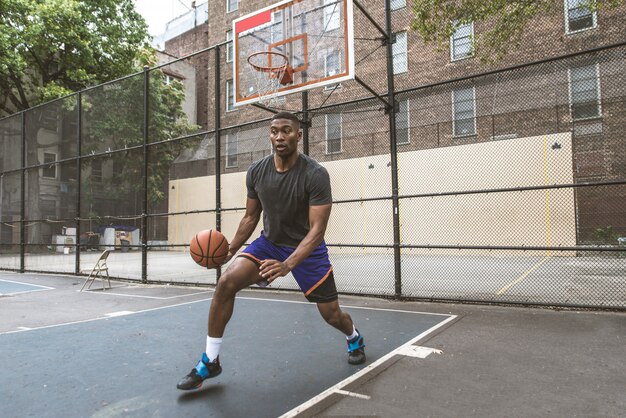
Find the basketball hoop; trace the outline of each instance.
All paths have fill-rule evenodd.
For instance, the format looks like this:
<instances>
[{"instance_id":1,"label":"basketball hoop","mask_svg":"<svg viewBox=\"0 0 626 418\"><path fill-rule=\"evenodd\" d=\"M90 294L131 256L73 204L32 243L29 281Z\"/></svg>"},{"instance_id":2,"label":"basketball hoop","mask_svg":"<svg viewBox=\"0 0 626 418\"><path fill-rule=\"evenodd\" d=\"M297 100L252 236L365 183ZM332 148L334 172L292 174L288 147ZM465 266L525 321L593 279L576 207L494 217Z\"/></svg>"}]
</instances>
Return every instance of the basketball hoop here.
<instances>
[{"instance_id":1,"label":"basketball hoop","mask_svg":"<svg viewBox=\"0 0 626 418\"><path fill-rule=\"evenodd\" d=\"M249 54L247 59L248 63L252 66L255 71L257 92L259 96L259 102L267 106L274 103L277 98L276 93L280 87L291 83L293 79L293 69L289 64L288 56L280 52L264 51Z\"/></svg>"}]
</instances>

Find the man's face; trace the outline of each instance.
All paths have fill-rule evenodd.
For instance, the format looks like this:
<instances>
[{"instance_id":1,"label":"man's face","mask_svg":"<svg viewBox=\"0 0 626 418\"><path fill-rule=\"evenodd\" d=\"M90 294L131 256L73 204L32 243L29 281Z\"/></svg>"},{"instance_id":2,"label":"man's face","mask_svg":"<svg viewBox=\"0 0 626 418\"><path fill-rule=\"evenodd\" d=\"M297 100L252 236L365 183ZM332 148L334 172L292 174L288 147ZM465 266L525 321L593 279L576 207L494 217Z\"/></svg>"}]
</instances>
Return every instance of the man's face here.
<instances>
[{"instance_id":1,"label":"man's face","mask_svg":"<svg viewBox=\"0 0 626 418\"><path fill-rule=\"evenodd\" d=\"M299 140L301 139L302 133L297 123L288 119L277 119L272 121L270 128L270 138L274 152L280 157L286 158L296 152Z\"/></svg>"}]
</instances>

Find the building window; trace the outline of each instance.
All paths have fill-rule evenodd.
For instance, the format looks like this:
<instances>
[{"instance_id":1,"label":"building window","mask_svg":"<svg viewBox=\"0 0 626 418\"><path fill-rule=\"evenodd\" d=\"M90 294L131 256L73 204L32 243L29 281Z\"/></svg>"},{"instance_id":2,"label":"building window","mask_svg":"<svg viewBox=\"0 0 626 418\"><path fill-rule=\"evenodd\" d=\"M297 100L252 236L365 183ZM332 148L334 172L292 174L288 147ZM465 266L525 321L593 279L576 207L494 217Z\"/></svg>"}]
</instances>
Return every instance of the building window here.
<instances>
[{"instance_id":1,"label":"building window","mask_svg":"<svg viewBox=\"0 0 626 418\"><path fill-rule=\"evenodd\" d=\"M455 31L450 38L451 61L459 60L473 56L473 46L472 42L473 36L473 22L462 24L455 23L456 27Z\"/></svg>"},{"instance_id":2,"label":"building window","mask_svg":"<svg viewBox=\"0 0 626 418\"><path fill-rule=\"evenodd\" d=\"M405 7L406 5L406 0L391 0L391 2L390 7L391 5L391 10L398 10Z\"/></svg>"},{"instance_id":3,"label":"building window","mask_svg":"<svg viewBox=\"0 0 626 418\"><path fill-rule=\"evenodd\" d=\"M398 111L395 116L396 120L396 144L410 144L409 127L409 100L407 99L399 102L399 107Z\"/></svg>"},{"instance_id":4,"label":"building window","mask_svg":"<svg viewBox=\"0 0 626 418\"><path fill-rule=\"evenodd\" d=\"M323 3L325 5L329 5L324 8L324 31L334 30L340 28L340 12L339 1L335 0L324 0Z\"/></svg>"},{"instance_id":5,"label":"building window","mask_svg":"<svg viewBox=\"0 0 626 418\"><path fill-rule=\"evenodd\" d=\"M182 82L182 79L178 77L174 76L170 74L164 74L164 81L165 85L170 85L178 81L178 82Z\"/></svg>"},{"instance_id":6,"label":"building window","mask_svg":"<svg viewBox=\"0 0 626 418\"><path fill-rule=\"evenodd\" d=\"M407 48L407 32L400 32L395 34L396 40L392 46L393 66L393 73L398 74L403 73L408 71Z\"/></svg>"},{"instance_id":7,"label":"building window","mask_svg":"<svg viewBox=\"0 0 626 418\"><path fill-rule=\"evenodd\" d=\"M237 134L227 134L226 139L226 167L236 167L238 163L237 159L238 157L238 141Z\"/></svg>"},{"instance_id":8,"label":"building window","mask_svg":"<svg viewBox=\"0 0 626 418\"><path fill-rule=\"evenodd\" d=\"M58 131L58 117L57 119L58 112L56 107L47 106L43 109L41 113L40 118L41 127L48 130L53 131Z\"/></svg>"},{"instance_id":9,"label":"building window","mask_svg":"<svg viewBox=\"0 0 626 418\"><path fill-rule=\"evenodd\" d=\"M45 166L43 167L42 174L43 177L46 178L57 179L57 165L53 163L57 160L57 154L53 153L44 152L43 157Z\"/></svg>"},{"instance_id":10,"label":"building window","mask_svg":"<svg viewBox=\"0 0 626 418\"><path fill-rule=\"evenodd\" d=\"M232 30L230 30L226 32L226 41L228 42L226 45L226 62L229 63L233 61L233 34Z\"/></svg>"},{"instance_id":11,"label":"building window","mask_svg":"<svg viewBox=\"0 0 626 418\"><path fill-rule=\"evenodd\" d=\"M576 120L593 118L601 116L599 66L598 64L574 68L569 69L570 105L572 119Z\"/></svg>"},{"instance_id":12,"label":"building window","mask_svg":"<svg viewBox=\"0 0 626 418\"><path fill-rule=\"evenodd\" d=\"M453 111L453 132L454 136L461 136L476 135L475 115L475 90L473 86L472 88L458 90L452 91Z\"/></svg>"},{"instance_id":13,"label":"building window","mask_svg":"<svg viewBox=\"0 0 626 418\"><path fill-rule=\"evenodd\" d=\"M98 160L92 160L91 165L91 178L93 182L101 183L102 181L102 161Z\"/></svg>"},{"instance_id":14,"label":"building window","mask_svg":"<svg viewBox=\"0 0 626 418\"><path fill-rule=\"evenodd\" d=\"M340 73L341 71L341 56L340 51L329 51L325 56L325 76L330 77Z\"/></svg>"},{"instance_id":15,"label":"building window","mask_svg":"<svg viewBox=\"0 0 626 418\"><path fill-rule=\"evenodd\" d=\"M572 33L594 28L596 27L596 12L588 9L589 0L564 0L566 33Z\"/></svg>"},{"instance_id":16,"label":"building window","mask_svg":"<svg viewBox=\"0 0 626 418\"><path fill-rule=\"evenodd\" d=\"M283 13L282 9L277 11L273 12L273 21L274 23L271 28L270 33L271 43L281 42L284 38L283 33L283 18L282 20ZM283 48L284 50L284 45Z\"/></svg>"},{"instance_id":17,"label":"building window","mask_svg":"<svg viewBox=\"0 0 626 418\"><path fill-rule=\"evenodd\" d=\"M227 13L229 13L237 10L238 8L238 0L226 0L227 9Z\"/></svg>"},{"instance_id":18,"label":"building window","mask_svg":"<svg viewBox=\"0 0 626 418\"><path fill-rule=\"evenodd\" d=\"M342 152L342 126L341 124L342 118L341 114L325 114L326 130L326 153L329 154L338 153Z\"/></svg>"},{"instance_id":19,"label":"building window","mask_svg":"<svg viewBox=\"0 0 626 418\"><path fill-rule=\"evenodd\" d=\"M233 80L232 79L226 81L226 111L229 112L234 110L234 91Z\"/></svg>"}]
</instances>

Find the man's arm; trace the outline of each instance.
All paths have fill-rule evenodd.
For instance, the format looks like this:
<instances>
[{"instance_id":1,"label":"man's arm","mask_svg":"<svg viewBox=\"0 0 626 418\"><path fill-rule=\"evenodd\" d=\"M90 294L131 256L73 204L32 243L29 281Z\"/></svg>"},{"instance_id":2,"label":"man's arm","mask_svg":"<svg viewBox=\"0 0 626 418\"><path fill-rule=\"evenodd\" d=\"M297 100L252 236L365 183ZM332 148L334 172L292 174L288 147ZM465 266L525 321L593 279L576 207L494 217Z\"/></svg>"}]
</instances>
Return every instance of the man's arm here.
<instances>
[{"instance_id":1,"label":"man's arm","mask_svg":"<svg viewBox=\"0 0 626 418\"><path fill-rule=\"evenodd\" d=\"M283 262L275 260L264 260L261 265L260 270L261 275L271 283L276 278L286 275L302 261L311 254L312 251L323 241L331 210L331 203L324 205L309 206L309 220L310 230L291 255Z\"/></svg>"},{"instance_id":2,"label":"man's arm","mask_svg":"<svg viewBox=\"0 0 626 418\"><path fill-rule=\"evenodd\" d=\"M246 205L246 211L230 244L228 256L226 261L230 260L237 252L240 248L250 237L257 225L259 221L262 210L262 207L260 201L256 199L247 198Z\"/></svg>"}]
</instances>

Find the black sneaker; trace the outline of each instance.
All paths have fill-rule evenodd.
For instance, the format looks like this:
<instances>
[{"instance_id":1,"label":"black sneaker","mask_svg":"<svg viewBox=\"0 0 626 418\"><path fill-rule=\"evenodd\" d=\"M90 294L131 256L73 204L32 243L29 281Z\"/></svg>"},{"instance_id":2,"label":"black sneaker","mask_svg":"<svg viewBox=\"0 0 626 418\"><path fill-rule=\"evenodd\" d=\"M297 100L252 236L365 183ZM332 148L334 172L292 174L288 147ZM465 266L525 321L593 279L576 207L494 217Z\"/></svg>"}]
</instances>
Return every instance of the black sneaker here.
<instances>
[{"instance_id":1,"label":"black sneaker","mask_svg":"<svg viewBox=\"0 0 626 418\"><path fill-rule=\"evenodd\" d=\"M353 339L348 341L348 362L351 364L356 365L364 363L366 360L364 349L365 345L363 336L357 331L358 335Z\"/></svg>"},{"instance_id":2,"label":"black sneaker","mask_svg":"<svg viewBox=\"0 0 626 418\"><path fill-rule=\"evenodd\" d=\"M211 363L205 353L203 353L202 359L194 369L192 369L190 373L178 382L177 388L181 390L191 390L200 388L204 380L218 376L222 371L219 360L219 356L213 361Z\"/></svg>"}]
</instances>

